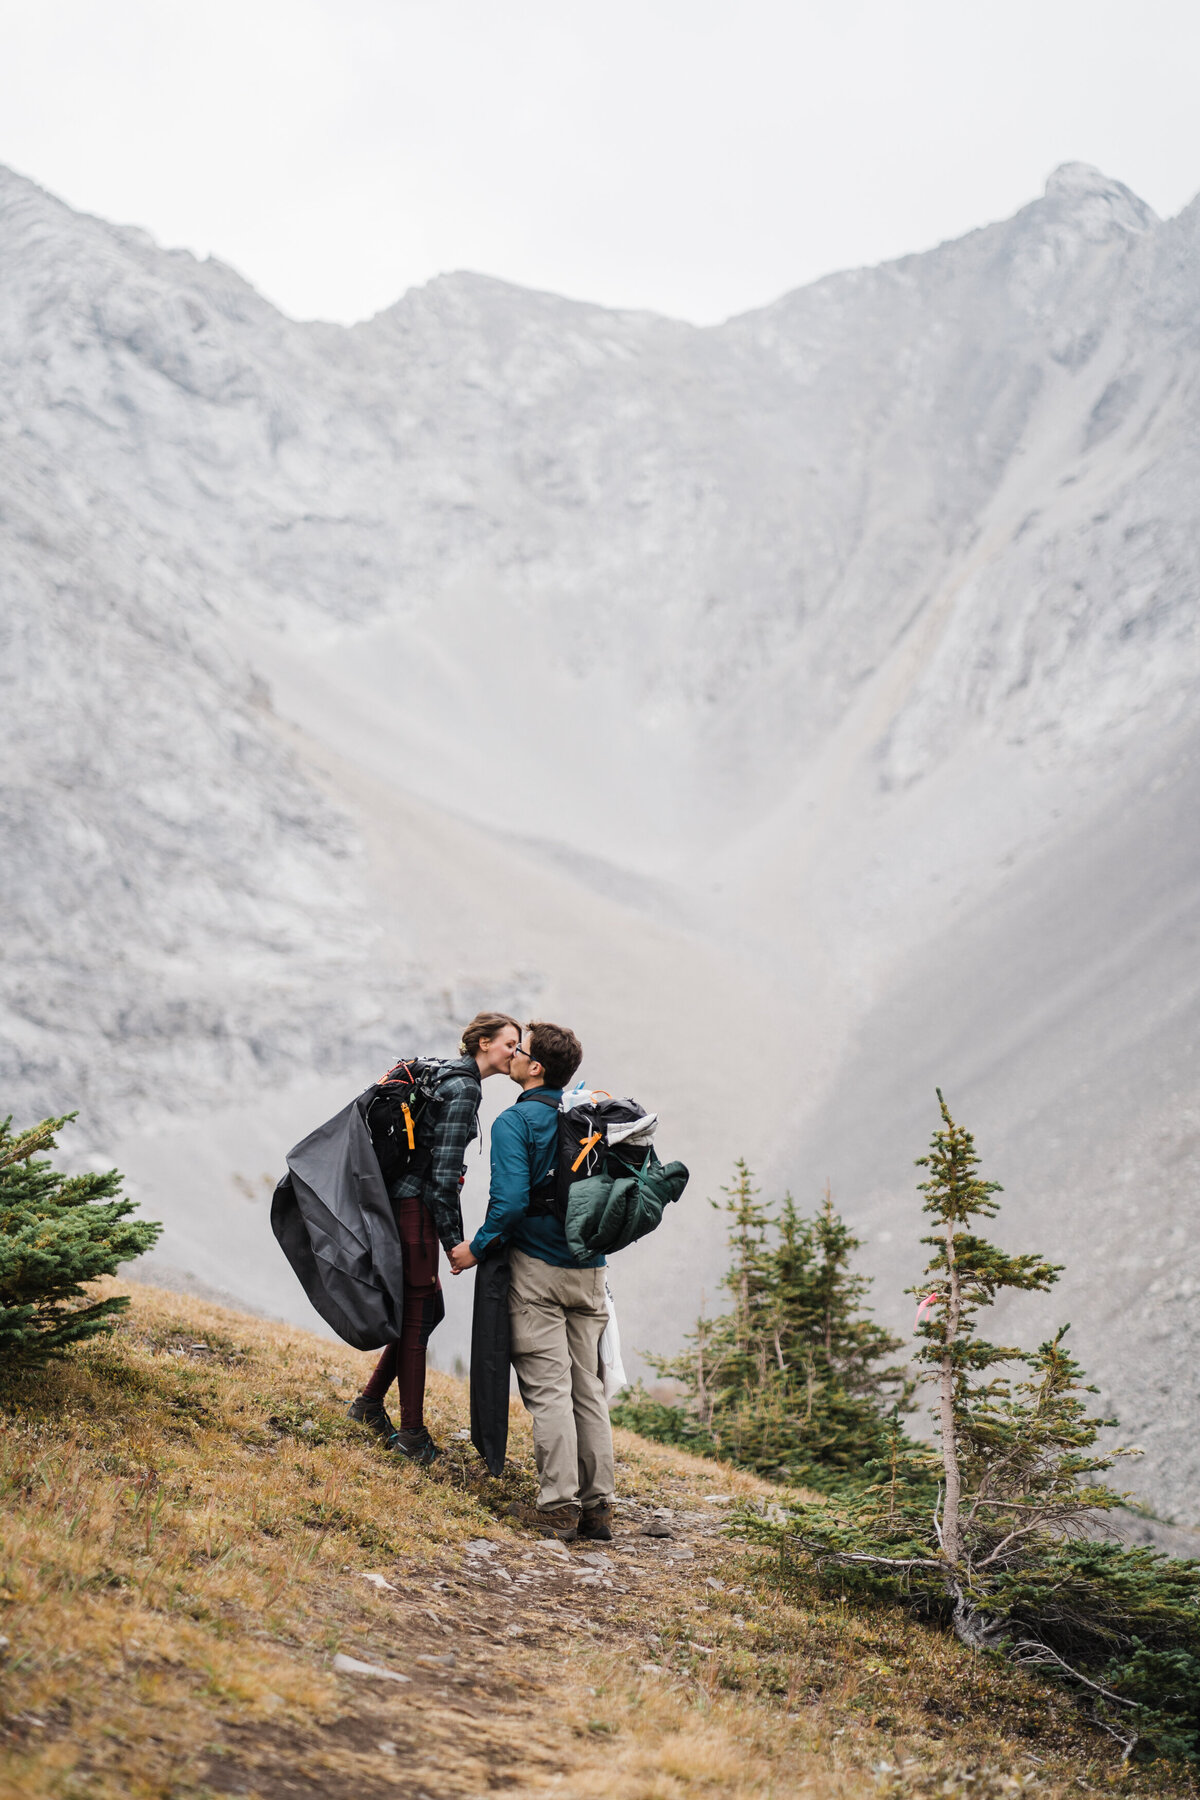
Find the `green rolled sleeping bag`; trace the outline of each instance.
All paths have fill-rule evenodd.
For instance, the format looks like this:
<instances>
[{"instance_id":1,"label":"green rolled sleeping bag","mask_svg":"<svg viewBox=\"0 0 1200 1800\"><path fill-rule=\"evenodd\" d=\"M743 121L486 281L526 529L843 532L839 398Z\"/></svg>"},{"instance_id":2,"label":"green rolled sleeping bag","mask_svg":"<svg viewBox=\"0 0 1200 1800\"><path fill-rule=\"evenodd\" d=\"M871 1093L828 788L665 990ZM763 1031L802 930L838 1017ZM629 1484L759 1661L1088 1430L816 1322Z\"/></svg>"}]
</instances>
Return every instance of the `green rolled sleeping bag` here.
<instances>
[{"instance_id":1,"label":"green rolled sleeping bag","mask_svg":"<svg viewBox=\"0 0 1200 1800\"><path fill-rule=\"evenodd\" d=\"M564 1227L570 1251L581 1266L597 1255L611 1255L655 1230L660 1225L666 1205L679 1200L690 1176L686 1166L677 1160L663 1165L651 1145L640 1169L619 1174L614 1164L571 1184Z\"/></svg>"}]
</instances>

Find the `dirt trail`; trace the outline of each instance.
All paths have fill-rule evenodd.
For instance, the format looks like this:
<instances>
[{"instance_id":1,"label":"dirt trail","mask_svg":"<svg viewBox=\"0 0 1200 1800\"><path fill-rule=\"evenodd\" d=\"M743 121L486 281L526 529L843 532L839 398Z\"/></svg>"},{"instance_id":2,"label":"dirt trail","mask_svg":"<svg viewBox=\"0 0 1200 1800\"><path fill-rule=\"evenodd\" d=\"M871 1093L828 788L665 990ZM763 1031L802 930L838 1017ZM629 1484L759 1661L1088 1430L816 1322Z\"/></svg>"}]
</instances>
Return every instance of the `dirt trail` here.
<instances>
[{"instance_id":1,"label":"dirt trail","mask_svg":"<svg viewBox=\"0 0 1200 1800\"><path fill-rule=\"evenodd\" d=\"M685 1509L663 1507L656 1496L622 1504L613 1542L564 1545L502 1528L428 1562L352 1572L325 1589L329 1626L337 1628L338 1654L376 1669L341 1672L346 1708L335 1721L306 1735L253 1726L233 1727L199 1774L212 1793L364 1800L406 1793L419 1800L478 1793L620 1792L618 1735L608 1695L583 1678L615 1663L625 1689L652 1691L659 1711L686 1688L711 1686L706 1665L720 1653L680 1619L720 1607L733 1628L754 1632L738 1609L756 1606L744 1583L729 1580L730 1542L720 1532L732 1495ZM875 1785L838 1782L820 1792L875 1793Z\"/></svg>"},{"instance_id":2,"label":"dirt trail","mask_svg":"<svg viewBox=\"0 0 1200 1800\"><path fill-rule=\"evenodd\" d=\"M338 1344L176 1296L141 1288L117 1333L42 1373L8 1378L0 1409L0 1800L457 1800L496 1793L587 1800L836 1800L1075 1795L1112 1789L1157 1796L1190 1788L1126 1769L1069 1698L964 1653L951 1637L893 1608L859 1605L799 1573L781 1587L775 1562L723 1530L736 1501L778 1501L781 1491L748 1475L617 1431L618 1519L613 1543L562 1546L522 1530L506 1509L535 1494L529 1421L513 1407L506 1473L493 1483L467 1446L465 1385L433 1374L427 1416L445 1454L429 1473L398 1461L346 1415L364 1360Z\"/></svg>"}]
</instances>

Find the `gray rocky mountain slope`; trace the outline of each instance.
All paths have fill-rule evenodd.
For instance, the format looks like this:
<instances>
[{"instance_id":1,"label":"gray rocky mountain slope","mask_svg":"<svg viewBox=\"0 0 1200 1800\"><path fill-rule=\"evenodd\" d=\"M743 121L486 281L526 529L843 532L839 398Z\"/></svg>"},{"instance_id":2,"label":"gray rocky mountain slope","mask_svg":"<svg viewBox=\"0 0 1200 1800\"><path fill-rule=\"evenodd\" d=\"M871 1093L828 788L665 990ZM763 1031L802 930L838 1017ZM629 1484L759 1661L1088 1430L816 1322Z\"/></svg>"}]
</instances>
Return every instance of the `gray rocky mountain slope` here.
<instances>
[{"instance_id":1,"label":"gray rocky mountain slope","mask_svg":"<svg viewBox=\"0 0 1200 1800\"><path fill-rule=\"evenodd\" d=\"M452 1046L455 1021L484 997L570 1016L587 1041L589 1074L653 1100L700 1189L682 1220L624 1258L613 1275L634 1344L671 1343L720 1269L720 1243L700 1201L739 1152L807 1197L826 1179L869 1238L881 1312L903 1321L918 1221L909 1165L932 1129L934 1081L977 1129L1016 1236L1045 1244L1068 1266L1062 1298L1013 1321L1028 1336L1069 1315L1084 1358L1148 1455L1138 1481L1159 1504L1196 1517L1197 1338L1191 1220L1197 1170L1195 937L1200 205L1162 223L1120 184L1070 164L1016 218L886 267L835 276L713 330L572 303L469 274L442 277L355 329L289 322L229 270L72 211L17 176L0 176L0 544L5 830L0 1075L16 1113L81 1103L90 1146L120 1157L171 1228L163 1256L176 1271L277 1311L295 1303L265 1233L264 1181L286 1143L396 1046ZM462 1300L455 1288L444 1342L462 1346Z\"/></svg>"}]
</instances>

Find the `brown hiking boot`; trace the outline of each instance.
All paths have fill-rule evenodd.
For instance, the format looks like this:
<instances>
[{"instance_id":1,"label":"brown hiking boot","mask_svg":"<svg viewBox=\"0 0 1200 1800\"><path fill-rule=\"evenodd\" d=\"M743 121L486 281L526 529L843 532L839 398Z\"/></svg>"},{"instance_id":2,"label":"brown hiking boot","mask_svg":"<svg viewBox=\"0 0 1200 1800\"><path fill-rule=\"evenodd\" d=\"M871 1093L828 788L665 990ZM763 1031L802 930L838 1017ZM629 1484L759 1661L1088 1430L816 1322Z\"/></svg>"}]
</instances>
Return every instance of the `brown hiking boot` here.
<instances>
[{"instance_id":1,"label":"brown hiking boot","mask_svg":"<svg viewBox=\"0 0 1200 1800\"><path fill-rule=\"evenodd\" d=\"M554 1508L545 1508L523 1504L517 1504L509 1507L507 1516L547 1538L556 1538L565 1543L574 1542L579 1534L580 1507L578 1502L569 1502Z\"/></svg>"},{"instance_id":2,"label":"brown hiking boot","mask_svg":"<svg viewBox=\"0 0 1200 1800\"><path fill-rule=\"evenodd\" d=\"M565 1543L574 1542L579 1534L580 1506L576 1503L566 1503L556 1508L536 1508L536 1527L542 1536L555 1538Z\"/></svg>"},{"instance_id":3,"label":"brown hiking boot","mask_svg":"<svg viewBox=\"0 0 1200 1800\"><path fill-rule=\"evenodd\" d=\"M578 1536L582 1539L605 1542L613 1541L613 1505L607 1501L601 1501L594 1506L584 1508L579 1523Z\"/></svg>"},{"instance_id":4,"label":"brown hiking boot","mask_svg":"<svg viewBox=\"0 0 1200 1800\"><path fill-rule=\"evenodd\" d=\"M522 1505L510 1507L509 1515L547 1538L553 1537L565 1543L574 1542L578 1535L580 1508L576 1501L553 1508L545 1508Z\"/></svg>"}]
</instances>

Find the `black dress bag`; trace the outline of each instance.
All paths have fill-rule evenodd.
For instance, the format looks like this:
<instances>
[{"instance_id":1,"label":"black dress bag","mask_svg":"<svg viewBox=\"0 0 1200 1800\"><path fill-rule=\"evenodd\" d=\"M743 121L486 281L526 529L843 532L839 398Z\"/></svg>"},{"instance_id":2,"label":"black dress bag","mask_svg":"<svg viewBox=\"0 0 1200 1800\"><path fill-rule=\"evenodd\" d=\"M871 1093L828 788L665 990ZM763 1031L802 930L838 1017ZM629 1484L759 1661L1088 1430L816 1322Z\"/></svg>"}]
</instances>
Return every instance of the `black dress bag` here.
<instances>
[{"instance_id":1,"label":"black dress bag","mask_svg":"<svg viewBox=\"0 0 1200 1800\"><path fill-rule=\"evenodd\" d=\"M316 1312L348 1343L358 1350L371 1350L399 1339L403 1309L403 1255L393 1208L360 1105L356 1099L288 1152L288 1170L275 1189L270 1213L273 1231Z\"/></svg>"}]
</instances>

